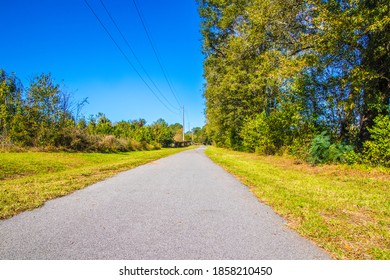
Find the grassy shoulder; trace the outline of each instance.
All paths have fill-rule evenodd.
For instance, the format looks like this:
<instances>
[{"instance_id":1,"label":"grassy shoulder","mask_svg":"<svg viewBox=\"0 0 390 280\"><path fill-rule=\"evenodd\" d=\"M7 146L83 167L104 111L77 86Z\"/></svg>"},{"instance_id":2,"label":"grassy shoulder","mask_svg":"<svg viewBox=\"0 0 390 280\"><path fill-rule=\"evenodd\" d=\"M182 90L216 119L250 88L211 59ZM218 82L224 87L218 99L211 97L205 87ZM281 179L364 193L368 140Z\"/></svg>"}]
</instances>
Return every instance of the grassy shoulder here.
<instances>
[{"instance_id":1,"label":"grassy shoulder","mask_svg":"<svg viewBox=\"0 0 390 280\"><path fill-rule=\"evenodd\" d=\"M34 152L12 153L0 153L0 219L8 218L23 211L32 209L41 206L47 200L66 195L74 191L85 187L96 182L112 176L118 173L152 161L167 156L189 149L194 147L186 148L173 148L149 151L139 151L123 153L113 153L109 154L99 153L52 153Z\"/></svg>"},{"instance_id":2,"label":"grassy shoulder","mask_svg":"<svg viewBox=\"0 0 390 280\"><path fill-rule=\"evenodd\" d=\"M365 170L361 167L335 166L324 166L314 167L303 164L298 164L291 159L270 156L266 157L254 154L238 152L209 146L205 153L215 162L240 179L259 199L272 207L275 211L286 219L290 227L306 237L312 240L331 254L335 259L390 259L390 196L389 192L390 180L390 170L379 170L373 169Z\"/></svg>"}]
</instances>

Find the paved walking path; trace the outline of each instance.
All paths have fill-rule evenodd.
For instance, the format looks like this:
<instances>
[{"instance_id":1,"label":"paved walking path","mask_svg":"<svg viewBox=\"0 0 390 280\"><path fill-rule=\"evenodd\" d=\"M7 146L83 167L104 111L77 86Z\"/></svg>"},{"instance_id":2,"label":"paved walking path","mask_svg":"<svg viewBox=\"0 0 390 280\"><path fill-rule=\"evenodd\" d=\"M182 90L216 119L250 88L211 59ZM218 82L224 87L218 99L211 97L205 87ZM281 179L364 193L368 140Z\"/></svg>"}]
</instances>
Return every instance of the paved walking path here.
<instances>
[{"instance_id":1,"label":"paved walking path","mask_svg":"<svg viewBox=\"0 0 390 280\"><path fill-rule=\"evenodd\" d=\"M62 198L49 201L42 207L0 222L0 259L326 259L330 257L311 243L287 228L283 219L276 215L271 208L259 202L248 189L205 156L202 148L186 151L133 169Z\"/></svg>"}]
</instances>

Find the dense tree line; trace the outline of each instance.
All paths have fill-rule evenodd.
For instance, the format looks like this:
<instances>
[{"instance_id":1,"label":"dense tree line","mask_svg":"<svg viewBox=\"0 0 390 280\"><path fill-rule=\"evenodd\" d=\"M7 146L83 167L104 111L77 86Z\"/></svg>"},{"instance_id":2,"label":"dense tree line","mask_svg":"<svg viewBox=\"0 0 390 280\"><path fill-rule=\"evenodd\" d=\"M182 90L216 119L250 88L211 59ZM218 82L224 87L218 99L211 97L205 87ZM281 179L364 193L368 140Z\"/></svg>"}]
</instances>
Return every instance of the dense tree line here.
<instances>
[{"instance_id":1,"label":"dense tree line","mask_svg":"<svg viewBox=\"0 0 390 280\"><path fill-rule=\"evenodd\" d=\"M205 57L204 66L207 127L208 134L216 145L240 150L257 151L264 154L290 153L314 162L345 161L352 162L365 160L378 164L390 165L390 126L389 111L390 89L390 20L389 2L384 0L198 0L199 12L202 19L203 50Z\"/></svg>"},{"instance_id":2,"label":"dense tree line","mask_svg":"<svg viewBox=\"0 0 390 280\"><path fill-rule=\"evenodd\" d=\"M15 74L8 74L0 68L0 144L2 149L35 148L42 150L96 151L103 152L154 149L171 146L174 142L182 140L182 125L177 124L168 125L162 118L149 125L142 119L113 123L102 112L87 118L80 116L82 107L87 103L86 99L79 102L74 101L71 95L62 89L49 74L42 74L31 79L29 86L25 89Z\"/></svg>"}]
</instances>

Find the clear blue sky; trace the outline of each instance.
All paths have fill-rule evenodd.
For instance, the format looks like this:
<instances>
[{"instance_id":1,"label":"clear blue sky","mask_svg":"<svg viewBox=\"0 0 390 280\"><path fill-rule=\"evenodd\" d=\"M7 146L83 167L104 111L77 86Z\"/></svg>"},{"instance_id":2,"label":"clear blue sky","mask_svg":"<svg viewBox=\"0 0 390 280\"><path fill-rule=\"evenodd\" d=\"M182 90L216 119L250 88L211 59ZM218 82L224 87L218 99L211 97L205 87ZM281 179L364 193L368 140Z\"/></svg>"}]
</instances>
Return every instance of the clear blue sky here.
<instances>
[{"instance_id":1,"label":"clear blue sky","mask_svg":"<svg viewBox=\"0 0 390 280\"><path fill-rule=\"evenodd\" d=\"M171 124L182 121L180 113L173 113L160 103L127 62L83 0L54 1L50 0L0 0L1 35L0 48L0 67L9 73L14 72L22 81L26 88L32 76L42 73L51 73L58 84L64 82L68 91L73 93L76 101L88 97L89 104L84 107L83 113L86 117L103 111L111 121L129 120L143 118L150 123L161 117ZM202 96L203 82L202 71L201 36L199 32L199 19L195 0L136 0L143 15L163 64L179 100L185 106L186 116L185 126L191 123L191 127L204 125L204 100ZM155 57L139 18L132 0L103 0L104 3L151 78L171 104L178 107L178 103L175 99ZM157 91L139 66L109 18L99 0L87 0L91 5L130 60L158 95Z\"/></svg>"}]
</instances>

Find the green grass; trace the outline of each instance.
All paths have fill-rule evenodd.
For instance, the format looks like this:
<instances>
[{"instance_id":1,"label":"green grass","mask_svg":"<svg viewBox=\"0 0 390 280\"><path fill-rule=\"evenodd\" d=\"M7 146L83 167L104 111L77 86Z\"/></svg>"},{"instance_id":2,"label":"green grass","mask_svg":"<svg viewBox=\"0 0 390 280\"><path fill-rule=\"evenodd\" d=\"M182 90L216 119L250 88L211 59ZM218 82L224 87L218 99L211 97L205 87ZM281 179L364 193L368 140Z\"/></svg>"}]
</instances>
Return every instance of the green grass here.
<instances>
[{"instance_id":1,"label":"green grass","mask_svg":"<svg viewBox=\"0 0 390 280\"><path fill-rule=\"evenodd\" d=\"M23 211L32 209L41 206L46 201L53 198L66 195L76 190L81 189L91 184L109 177L121 172L166 156L192 148L174 148L151 151L140 151L124 153L114 153L110 154L98 153L52 153L34 152L12 153L0 153L0 219L8 218Z\"/></svg>"},{"instance_id":2,"label":"green grass","mask_svg":"<svg viewBox=\"0 0 390 280\"><path fill-rule=\"evenodd\" d=\"M250 187L251 191L262 201L271 206L275 211L286 219L289 226L304 236L310 239L326 250L336 259L390 259L390 196L389 192L390 180L390 170L365 170L361 167L338 166L334 165L314 167L302 163L298 164L295 160L279 157L266 157L253 154L237 152L213 147L209 147L205 152L212 160L240 179L243 183Z\"/></svg>"}]
</instances>

